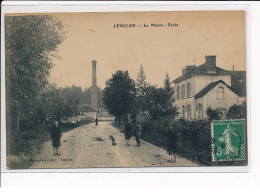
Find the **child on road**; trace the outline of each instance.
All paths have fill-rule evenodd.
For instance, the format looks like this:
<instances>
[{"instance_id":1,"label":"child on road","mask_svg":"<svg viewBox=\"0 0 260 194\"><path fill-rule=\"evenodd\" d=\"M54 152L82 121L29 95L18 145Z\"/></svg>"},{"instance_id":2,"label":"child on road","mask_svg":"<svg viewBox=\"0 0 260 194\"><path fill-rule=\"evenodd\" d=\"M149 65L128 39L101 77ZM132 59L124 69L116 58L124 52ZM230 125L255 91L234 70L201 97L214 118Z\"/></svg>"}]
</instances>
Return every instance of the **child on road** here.
<instances>
[{"instance_id":1,"label":"child on road","mask_svg":"<svg viewBox=\"0 0 260 194\"><path fill-rule=\"evenodd\" d=\"M61 134L61 130L59 126L58 125L58 121L55 121L55 125L52 127L51 132L52 143L54 154L54 156L59 155L61 155L58 152L60 145L61 147L60 140L62 135Z\"/></svg>"}]
</instances>

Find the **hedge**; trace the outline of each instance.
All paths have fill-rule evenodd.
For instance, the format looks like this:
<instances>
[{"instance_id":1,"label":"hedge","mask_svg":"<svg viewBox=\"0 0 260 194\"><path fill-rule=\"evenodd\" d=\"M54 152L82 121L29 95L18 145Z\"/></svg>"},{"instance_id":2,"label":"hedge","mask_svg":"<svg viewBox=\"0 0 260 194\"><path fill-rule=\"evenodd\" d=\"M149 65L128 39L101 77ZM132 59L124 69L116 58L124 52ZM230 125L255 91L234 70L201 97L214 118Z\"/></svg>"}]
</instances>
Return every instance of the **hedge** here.
<instances>
[{"instance_id":1,"label":"hedge","mask_svg":"<svg viewBox=\"0 0 260 194\"><path fill-rule=\"evenodd\" d=\"M211 144L212 146L211 129L211 122L207 120L198 120L190 121L179 119L181 120L167 119L156 120L148 120L143 123L142 139L155 145L167 149L166 145L167 141L166 137L166 133L168 130L177 132L178 136L177 145L177 155L193 161L198 162L203 165L218 165L216 166L222 165L226 166L227 165L244 165L248 162L234 162L236 161L228 162L223 162L213 163L211 157L212 151Z\"/></svg>"}]
</instances>

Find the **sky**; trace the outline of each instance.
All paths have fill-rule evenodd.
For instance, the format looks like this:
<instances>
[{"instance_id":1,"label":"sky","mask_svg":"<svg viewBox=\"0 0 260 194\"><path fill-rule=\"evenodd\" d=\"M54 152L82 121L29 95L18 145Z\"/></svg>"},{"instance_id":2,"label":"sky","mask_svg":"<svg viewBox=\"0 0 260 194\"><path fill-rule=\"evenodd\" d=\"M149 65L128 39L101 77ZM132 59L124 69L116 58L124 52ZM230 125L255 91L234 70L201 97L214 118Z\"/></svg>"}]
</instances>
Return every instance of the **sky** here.
<instances>
[{"instance_id":1,"label":"sky","mask_svg":"<svg viewBox=\"0 0 260 194\"><path fill-rule=\"evenodd\" d=\"M54 83L61 87L75 85L83 88L90 87L92 79L91 60L97 60L97 83L99 87L104 88L107 80L118 70L128 70L131 78L136 79L141 63L147 76L147 81L158 86L162 86L166 73L169 73L171 80L173 80L180 76L183 68L187 65L199 65L205 62L205 55L216 55L217 66L231 71L234 64L235 70L246 70L246 48L245 25L245 15L244 11L199 11L183 12L179 11L177 12L141 12L95 13L67 13L51 14L61 20L67 33L65 41L58 46L57 53L61 60L53 59L54 66L49 77L50 82ZM127 27L117 28L117 24L135 24L135 27ZM155 27L150 25L153 24L162 24L164 27ZM176 26L168 26L169 23ZM143 26L148 24L148 28Z\"/></svg>"}]
</instances>

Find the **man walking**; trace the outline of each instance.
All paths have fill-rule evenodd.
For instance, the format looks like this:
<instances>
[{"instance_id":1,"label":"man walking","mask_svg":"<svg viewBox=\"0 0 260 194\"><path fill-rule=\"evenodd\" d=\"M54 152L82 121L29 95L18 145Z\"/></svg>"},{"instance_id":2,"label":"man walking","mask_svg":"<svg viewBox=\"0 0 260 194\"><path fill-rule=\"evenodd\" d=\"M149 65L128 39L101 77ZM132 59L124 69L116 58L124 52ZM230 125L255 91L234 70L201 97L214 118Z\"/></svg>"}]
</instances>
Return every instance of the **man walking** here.
<instances>
[{"instance_id":1,"label":"man walking","mask_svg":"<svg viewBox=\"0 0 260 194\"><path fill-rule=\"evenodd\" d=\"M131 126L128 120L127 121L125 125L125 131L124 129L125 135L126 145L129 146L129 142L131 135Z\"/></svg>"},{"instance_id":2,"label":"man walking","mask_svg":"<svg viewBox=\"0 0 260 194\"><path fill-rule=\"evenodd\" d=\"M135 127L135 132L137 145L136 146L140 147L140 142L141 132L142 128L141 130L141 125L138 120L137 123Z\"/></svg>"}]
</instances>

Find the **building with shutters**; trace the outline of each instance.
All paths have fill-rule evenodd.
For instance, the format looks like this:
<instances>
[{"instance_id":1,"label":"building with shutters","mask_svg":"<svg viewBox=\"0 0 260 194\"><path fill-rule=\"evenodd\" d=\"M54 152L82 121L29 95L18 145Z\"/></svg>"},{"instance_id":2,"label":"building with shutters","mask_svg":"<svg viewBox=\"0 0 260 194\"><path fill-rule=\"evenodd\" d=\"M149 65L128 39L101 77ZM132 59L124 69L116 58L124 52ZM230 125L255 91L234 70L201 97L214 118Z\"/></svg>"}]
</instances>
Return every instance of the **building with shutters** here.
<instances>
[{"instance_id":1,"label":"building with shutters","mask_svg":"<svg viewBox=\"0 0 260 194\"><path fill-rule=\"evenodd\" d=\"M186 66L183 70L181 76L174 80L175 94L175 103L179 110L180 114L179 116L183 118L188 120L197 119L204 119L208 117L206 111L208 107L220 110L224 116L229 107L235 104L239 105L246 100L246 71L233 71L228 71L223 69L216 66L216 56L206 56L205 59L206 59L205 63L199 66L191 65Z\"/></svg>"}]
</instances>

